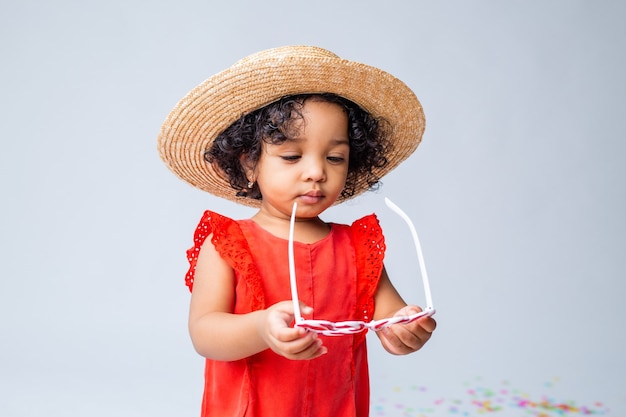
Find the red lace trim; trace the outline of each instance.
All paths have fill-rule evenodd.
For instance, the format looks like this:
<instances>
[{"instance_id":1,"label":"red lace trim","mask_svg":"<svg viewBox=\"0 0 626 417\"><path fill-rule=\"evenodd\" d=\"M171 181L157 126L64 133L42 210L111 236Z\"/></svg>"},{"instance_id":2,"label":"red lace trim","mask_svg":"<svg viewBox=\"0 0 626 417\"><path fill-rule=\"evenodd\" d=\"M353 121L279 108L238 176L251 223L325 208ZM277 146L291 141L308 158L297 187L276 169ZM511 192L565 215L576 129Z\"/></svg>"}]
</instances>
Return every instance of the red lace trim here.
<instances>
[{"instance_id":1,"label":"red lace trim","mask_svg":"<svg viewBox=\"0 0 626 417\"><path fill-rule=\"evenodd\" d=\"M206 211L196 229L194 235L194 246L187 250L187 256L190 266L185 278L185 282L191 292L192 291L198 256L201 248L208 236L212 234L211 242L219 253L238 274L239 278L245 280L245 285L249 288L252 298L250 307L252 311L265 308L264 297L259 273L253 261L250 249L238 223L232 219L210 211Z\"/></svg>"},{"instance_id":2,"label":"red lace trim","mask_svg":"<svg viewBox=\"0 0 626 417\"><path fill-rule=\"evenodd\" d=\"M374 295L376 291L382 271L384 256L386 248L384 237L378 220L376 216L372 214L355 221L351 227L356 256L357 270L359 274L357 281L357 301L356 306L357 317L361 314L361 320L366 321L372 321L374 314ZM355 339L355 345L359 343L365 338L365 333L360 333Z\"/></svg>"}]
</instances>

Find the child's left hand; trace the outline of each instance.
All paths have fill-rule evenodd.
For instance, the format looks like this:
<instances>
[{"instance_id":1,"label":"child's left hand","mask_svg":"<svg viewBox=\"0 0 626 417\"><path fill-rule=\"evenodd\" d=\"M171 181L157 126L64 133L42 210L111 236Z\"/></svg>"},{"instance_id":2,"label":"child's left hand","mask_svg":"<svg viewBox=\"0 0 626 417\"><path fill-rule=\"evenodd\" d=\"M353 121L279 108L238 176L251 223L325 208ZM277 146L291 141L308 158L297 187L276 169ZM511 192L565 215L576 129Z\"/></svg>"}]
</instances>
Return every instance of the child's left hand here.
<instances>
[{"instance_id":1,"label":"child's left hand","mask_svg":"<svg viewBox=\"0 0 626 417\"><path fill-rule=\"evenodd\" d=\"M407 324L396 324L377 332L383 346L388 352L397 355L409 354L418 350L429 340L436 327L436 321L431 317L423 317ZM420 312L421 308L414 306L405 306L397 312L394 316L405 315L411 315Z\"/></svg>"}]
</instances>

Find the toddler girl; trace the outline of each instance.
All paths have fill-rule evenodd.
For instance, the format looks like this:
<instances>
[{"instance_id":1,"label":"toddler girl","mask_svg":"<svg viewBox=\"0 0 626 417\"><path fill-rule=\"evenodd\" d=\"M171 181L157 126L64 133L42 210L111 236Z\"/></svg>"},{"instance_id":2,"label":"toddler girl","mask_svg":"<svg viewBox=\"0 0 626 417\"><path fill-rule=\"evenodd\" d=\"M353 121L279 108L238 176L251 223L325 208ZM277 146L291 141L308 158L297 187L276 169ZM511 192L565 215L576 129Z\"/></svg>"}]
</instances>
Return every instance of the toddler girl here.
<instances>
[{"instance_id":1,"label":"toddler girl","mask_svg":"<svg viewBox=\"0 0 626 417\"><path fill-rule=\"evenodd\" d=\"M294 306L291 300L288 261L288 238L291 213L296 202L294 256L301 313L308 317L335 321L354 320L369 321L399 315L409 315L422 310L416 306L407 306L394 288L383 266L385 240L375 215L366 216L349 225L322 222L319 216L327 208L376 187L380 178L409 156L419 144L424 128L423 110L413 92L403 83L384 71L359 63L343 60L324 48L297 46L271 49L250 56L203 82L178 103L163 125L159 139L160 156L179 177L201 189L230 200L258 208L252 219L237 220L206 210L196 230L193 247L187 252L190 265L185 281L191 291L189 329L194 347L206 360L202 416L367 416L369 412L369 383L365 332L341 336L325 336L293 325ZM395 355L411 353L422 347L436 327L430 316L405 324L395 324L376 333L385 349Z\"/></svg>"}]
</instances>

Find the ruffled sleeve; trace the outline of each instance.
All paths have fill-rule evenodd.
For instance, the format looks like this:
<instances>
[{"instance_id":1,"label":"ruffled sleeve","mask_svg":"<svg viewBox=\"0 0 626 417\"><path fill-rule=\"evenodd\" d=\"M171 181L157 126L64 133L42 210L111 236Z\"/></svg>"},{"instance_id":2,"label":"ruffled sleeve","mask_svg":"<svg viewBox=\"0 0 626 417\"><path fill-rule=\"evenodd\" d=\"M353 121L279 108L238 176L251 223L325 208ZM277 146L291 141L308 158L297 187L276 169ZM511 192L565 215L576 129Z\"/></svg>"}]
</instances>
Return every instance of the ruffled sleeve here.
<instances>
[{"instance_id":1,"label":"ruffled sleeve","mask_svg":"<svg viewBox=\"0 0 626 417\"><path fill-rule=\"evenodd\" d=\"M383 268L383 263L386 246L383 233L378 220L375 214L371 214L355 221L351 227L352 235L355 248L358 279L357 282L357 315L362 314L362 320L369 321L373 320L374 310L374 295L376 291Z\"/></svg>"},{"instance_id":2,"label":"ruffled sleeve","mask_svg":"<svg viewBox=\"0 0 626 417\"><path fill-rule=\"evenodd\" d=\"M185 282L191 292L192 291L199 252L207 237L212 234L211 242L222 258L236 271L239 282L236 284L246 286L246 291L250 296L249 311L265 308L264 296L259 273L251 254L248 244L238 223L234 220L211 211L205 211L194 233L194 245L187 252L187 257L190 266L185 277Z\"/></svg>"}]
</instances>

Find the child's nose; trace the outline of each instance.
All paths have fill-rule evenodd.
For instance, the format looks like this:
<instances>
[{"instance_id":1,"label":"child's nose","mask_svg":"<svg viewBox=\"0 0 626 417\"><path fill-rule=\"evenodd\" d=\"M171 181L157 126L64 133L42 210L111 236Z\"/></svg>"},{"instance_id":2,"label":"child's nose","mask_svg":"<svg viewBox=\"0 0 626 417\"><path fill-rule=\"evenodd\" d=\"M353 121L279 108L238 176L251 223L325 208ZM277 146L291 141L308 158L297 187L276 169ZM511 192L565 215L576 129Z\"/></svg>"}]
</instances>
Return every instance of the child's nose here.
<instances>
[{"instance_id":1,"label":"child's nose","mask_svg":"<svg viewBox=\"0 0 626 417\"><path fill-rule=\"evenodd\" d=\"M316 160L310 160L306 168L305 172L305 176L307 181L312 181L317 182L324 181L326 178L325 168L324 161Z\"/></svg>"}]
</instances>

